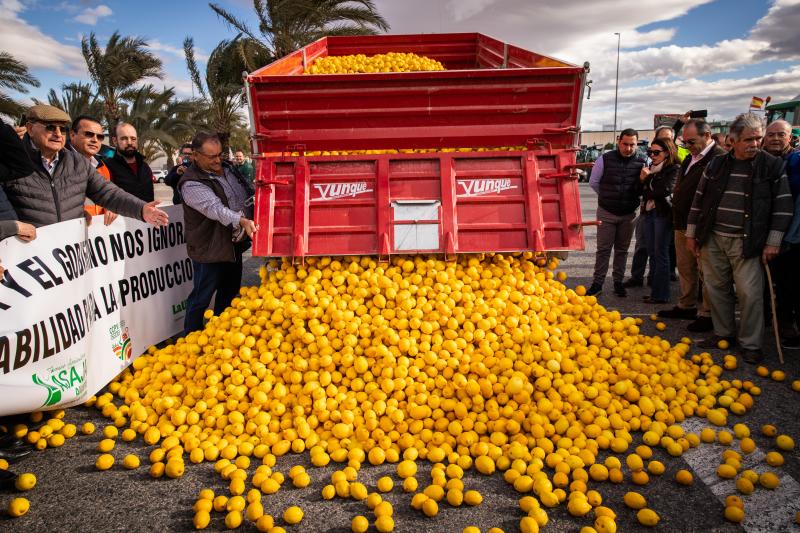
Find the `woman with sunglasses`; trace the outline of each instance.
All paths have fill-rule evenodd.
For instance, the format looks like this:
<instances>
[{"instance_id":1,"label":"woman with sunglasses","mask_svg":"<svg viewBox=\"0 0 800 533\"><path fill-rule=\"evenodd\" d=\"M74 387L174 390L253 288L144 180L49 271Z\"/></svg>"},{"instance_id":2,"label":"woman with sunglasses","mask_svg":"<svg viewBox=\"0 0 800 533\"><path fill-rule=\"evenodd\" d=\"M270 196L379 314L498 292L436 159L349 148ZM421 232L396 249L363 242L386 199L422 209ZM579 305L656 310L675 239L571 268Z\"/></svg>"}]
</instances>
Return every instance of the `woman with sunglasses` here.
<instances>
[{"instance_id":1,"label":"woman with sunglasses","mask_svg":"<svg viewBox=\"0 0 800 533\"><path fill-rule=\"evenodd\" d=\"M661 304L670 302L670 267L669 250L672 232L672 213L670 199L679 169L679 161L675 144L669 139L661 138L653 141L647 152L652 164L642 168L640 175L643 185L643 198L642 209L645 221L645 236L650 264L653 271L650 296L644 298L646 302Z\"/></svg>"}]
</instances>

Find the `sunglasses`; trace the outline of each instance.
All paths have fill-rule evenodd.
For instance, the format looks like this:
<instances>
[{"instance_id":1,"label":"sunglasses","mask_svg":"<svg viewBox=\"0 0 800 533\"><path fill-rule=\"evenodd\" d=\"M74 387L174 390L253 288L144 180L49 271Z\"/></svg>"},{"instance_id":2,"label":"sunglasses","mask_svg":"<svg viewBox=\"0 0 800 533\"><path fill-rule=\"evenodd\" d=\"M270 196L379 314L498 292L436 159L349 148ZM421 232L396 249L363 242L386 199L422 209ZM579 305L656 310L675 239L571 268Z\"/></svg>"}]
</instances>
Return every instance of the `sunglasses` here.
<instances>
[{"instance_id":1,"label":"sunglasses","mask_svg":"<svg viewBox=\"0 0 800 533\"><path fill-rule=\"evenodd\" d=\"M647 155L652 156L658 156L664 153L663 152L662 150L647 150Z\"/></svg>"},{"instance_id":2,"label":"sunglasses","mask_svg":"<svg viewBox=\"0 0 800 533\"><path fill-rule=\"evenodd\" d=\"M101 133L97 133L89 131L83 131L82 133L84 137L88 138L89 139L96 138L98 141L103 142L105 138L105 134Z\"/></svg>"},{"instance_id":3,"label":"sunglasses","mask_svg":"<svg viewBox=\"0 0 800 533\"><path fill-rule=\"evenodd\" d=\"M198 151L195 153L198 154L204 157L212 160L217 159L221 159L222 157L222 152L215 154L206 154L202 152Z\"/></svg>"},{"instance_id":4,"label":"sunglasses","mask_svg":"<svg viewBox=\"0 0 800 533\"><path fill-rule=\"evenodd\" d=\"M69 128L65 125L61 125L49 123L39 122L39 124L43 125L46 131L50 133L54 133L59 130L62 134L66 134Z\"/></svg>"}]
</instances>

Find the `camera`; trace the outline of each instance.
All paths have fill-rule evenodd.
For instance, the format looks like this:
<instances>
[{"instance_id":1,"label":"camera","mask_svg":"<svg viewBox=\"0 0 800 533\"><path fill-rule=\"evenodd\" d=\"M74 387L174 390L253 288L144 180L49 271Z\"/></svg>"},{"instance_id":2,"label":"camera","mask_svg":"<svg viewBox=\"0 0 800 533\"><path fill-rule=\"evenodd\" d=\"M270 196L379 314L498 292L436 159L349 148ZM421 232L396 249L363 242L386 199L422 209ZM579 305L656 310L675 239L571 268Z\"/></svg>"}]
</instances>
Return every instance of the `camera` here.
<instances>
[{"instance_id":1,"label":"camera","mask_svg":"<svg viewBox=\"0 0 800 533\"><path fill-rule=\"evenodd\" d=\"M690 118L706 118L708 115L708 111L706 110L694 110L690 112Z\"/></svg>"}]
</instances>

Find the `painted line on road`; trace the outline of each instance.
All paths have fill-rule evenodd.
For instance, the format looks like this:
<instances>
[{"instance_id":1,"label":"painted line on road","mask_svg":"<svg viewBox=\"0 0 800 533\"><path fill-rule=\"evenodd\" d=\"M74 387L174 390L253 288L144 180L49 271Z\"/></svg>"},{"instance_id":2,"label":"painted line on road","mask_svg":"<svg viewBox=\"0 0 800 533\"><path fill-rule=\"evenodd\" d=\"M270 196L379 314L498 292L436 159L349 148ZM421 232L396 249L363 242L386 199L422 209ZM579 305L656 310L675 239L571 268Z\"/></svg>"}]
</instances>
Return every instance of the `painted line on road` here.
<instances>
[{"instance_id":1,"label":"painted line on road","mask_svg":"<svg viewBox=\"0 0 800 533\"><path fill-rule=\"evenodd\" d=\"M698 448L690 448L682 457L689 465L697 476L717 497L723 504L727 495L735 494L741 498L745 505L745 518L741 526L749 533L772 533L780 531L800 531L800 527L795 522L795 515L800 509L800 483L780 469L773 468L764 463L765 453L757 447L751 454L742 454L737 438L729 447L716 442L710 444L702 443ZM717 467L723 462L721 453L730 448L740 452L742 456L742 470L751 469L761 474L766 471L772 471L780 477L780 486L774 490L768 490L758 486L751 495L743 495L736 490L735 480L727 480L719 478L716 473ZM733 432L730 428L721 428L713 427L703 419L692 418L685 421L682 426L686 432L700 433L704 427L712 427L716 431L723 429Z\"/></svg>"}]
</instances>

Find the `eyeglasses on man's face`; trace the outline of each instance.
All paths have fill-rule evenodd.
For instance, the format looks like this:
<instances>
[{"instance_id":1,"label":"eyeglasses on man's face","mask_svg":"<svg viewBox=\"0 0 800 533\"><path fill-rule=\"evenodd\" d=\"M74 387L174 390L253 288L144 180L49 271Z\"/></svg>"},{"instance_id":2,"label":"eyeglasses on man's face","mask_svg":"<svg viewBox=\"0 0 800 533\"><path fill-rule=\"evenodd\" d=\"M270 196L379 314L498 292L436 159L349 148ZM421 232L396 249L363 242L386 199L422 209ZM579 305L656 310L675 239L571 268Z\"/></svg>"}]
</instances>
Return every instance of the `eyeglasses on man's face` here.
<instances>
[{"instance_id":1,"label":"eyeglasses on man's face","mask_svg":"<svg viewBox=\"0 0 800 533\"><path fill-rule=\"evenodd\" d=\"M105 139L105 134L101 133L97 133L86 130L85 130L80 133L86 138L89 139L95 138L102 143Z\"/></svg>"},{"instance_id":2,"label":"eyeglasses on man's face","mask_svg":"<svg viewBox=\"0 0 800 533\"><path fill-rule=\"evenodd\" d=\"M57 131L65 135L69 129L67 125L58 124L41 122L36 122L43 126L48 133L56 133Z\"/></svg>"}]
</instances>

